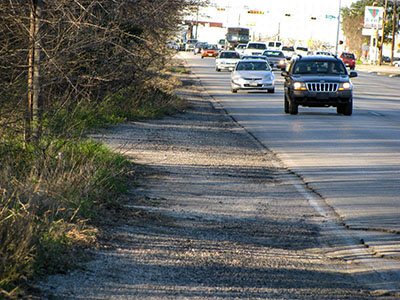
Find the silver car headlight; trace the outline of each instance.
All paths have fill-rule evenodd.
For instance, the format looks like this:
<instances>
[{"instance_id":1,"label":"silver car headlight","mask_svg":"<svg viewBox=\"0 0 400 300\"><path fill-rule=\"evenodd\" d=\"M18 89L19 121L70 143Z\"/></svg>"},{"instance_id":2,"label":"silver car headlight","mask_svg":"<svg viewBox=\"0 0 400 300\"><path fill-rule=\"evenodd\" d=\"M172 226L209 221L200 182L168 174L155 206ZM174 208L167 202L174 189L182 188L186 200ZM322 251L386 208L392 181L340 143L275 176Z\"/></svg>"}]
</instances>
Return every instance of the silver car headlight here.
<instances>
[{"instance_id":1,"label":"silver car headlight","mask_svg":"<svg viewBox=\"0 0 400 300\"><path fill-rule=\"evenodd\" d=\"M275 79L273 75L271 74L266 75L264 76L264 80L269 81L273 81Z\"/></svg>"},{"instance_id":2,"label":"silver car headlight","mask_svg":"<svg viewBox=\"0 0 400 300\"><path fill-rule=\"evenodd\" d=\"M238 83L244 79L240 76L234 76L233 75L232 80L234 83Z\"/></svg>"}]
</instances>

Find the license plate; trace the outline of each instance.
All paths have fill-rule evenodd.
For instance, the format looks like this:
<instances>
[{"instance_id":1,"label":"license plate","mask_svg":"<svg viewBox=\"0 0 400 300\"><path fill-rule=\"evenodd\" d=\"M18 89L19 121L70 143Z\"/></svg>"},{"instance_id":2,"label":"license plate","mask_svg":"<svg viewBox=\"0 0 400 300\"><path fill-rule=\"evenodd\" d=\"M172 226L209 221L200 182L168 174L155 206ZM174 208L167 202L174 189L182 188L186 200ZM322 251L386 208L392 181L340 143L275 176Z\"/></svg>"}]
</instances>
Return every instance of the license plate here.
<instances>
[{"instance_id":1,"label":"license plate","mask_svg":"<svg viewBox=\"0 0 400 300\"><path fill-rule=\"evenodd\" d=\"M213 56L213 54L211 53L209 53L208 56Z\"/></svg>"},{"instance_id":2,"label":"license plate","mask_svg":"<svg viewBox=\"0 0 400 300\"><path fill-rule=\"evenodd\" d=\"M250 82L249 85L252 86L258 86L258 83L256 82Z\"/></svg>"},{"instance_id":3,"label":"license plate","mask_svg":"<svg viewBox=\"0 0 400 300\"><path fill-rule=\"evenodd\" d=\"M326 93L318 93L317 95L317 99L319 99L324 100L329 98L329 95Z\"/></svg>"}]
</instances>

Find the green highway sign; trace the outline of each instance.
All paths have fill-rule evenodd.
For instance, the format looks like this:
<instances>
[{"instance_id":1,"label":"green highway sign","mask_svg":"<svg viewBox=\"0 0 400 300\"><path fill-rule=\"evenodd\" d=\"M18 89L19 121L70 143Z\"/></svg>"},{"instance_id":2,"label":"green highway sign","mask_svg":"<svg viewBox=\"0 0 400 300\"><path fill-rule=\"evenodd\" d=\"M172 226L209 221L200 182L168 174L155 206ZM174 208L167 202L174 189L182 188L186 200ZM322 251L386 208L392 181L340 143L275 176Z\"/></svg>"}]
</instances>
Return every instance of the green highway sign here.
<instances>
[{"instance_id":1,"label":"green highway sign","mask_svg":"<svg viewBox=\"0 0 400 300\"><path fill-rule=\"evenodd\" d=\"M325 15L325 18L328 19L336 19L336 16L332 15Z\"/></svg>"}]
</instances>

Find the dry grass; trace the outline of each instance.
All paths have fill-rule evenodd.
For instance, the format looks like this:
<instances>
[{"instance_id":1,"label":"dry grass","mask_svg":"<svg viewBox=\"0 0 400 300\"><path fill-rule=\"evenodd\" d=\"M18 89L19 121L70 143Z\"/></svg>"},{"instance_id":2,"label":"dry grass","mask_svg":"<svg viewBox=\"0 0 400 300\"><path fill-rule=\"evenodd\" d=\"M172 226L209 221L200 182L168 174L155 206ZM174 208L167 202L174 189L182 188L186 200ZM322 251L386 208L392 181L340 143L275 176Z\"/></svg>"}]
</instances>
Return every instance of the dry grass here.
<instances>
[{"instance_id":1,"label":"dry grass","mask_svg":"<svg viewBox=\"0 0 400 300\"><path fill-rule=\"evenodd\" d=\"M127 189L132 171L132 164L123 157L112 152L100 144L83 138L85 132L99 127L117 123L127 119L157 117L182 111L186 108L187 103L173 94L174 89L182 83L172 75L162 75L147 81L146 85L133 87L110 97L101 103L81 103L70 109L62 110L47 119L43 136L40 143L25 145L21 142L23 136L18 136L18 130L8 135L3 131L0 144L0 298L18 299L26 296L30 282L37 276L58 272L64 272L75 267L84 256L82 250L96 245L98 236L102 233L98 225L102 217L118 213L123 196Z\"/></svg>"}]
</instances>

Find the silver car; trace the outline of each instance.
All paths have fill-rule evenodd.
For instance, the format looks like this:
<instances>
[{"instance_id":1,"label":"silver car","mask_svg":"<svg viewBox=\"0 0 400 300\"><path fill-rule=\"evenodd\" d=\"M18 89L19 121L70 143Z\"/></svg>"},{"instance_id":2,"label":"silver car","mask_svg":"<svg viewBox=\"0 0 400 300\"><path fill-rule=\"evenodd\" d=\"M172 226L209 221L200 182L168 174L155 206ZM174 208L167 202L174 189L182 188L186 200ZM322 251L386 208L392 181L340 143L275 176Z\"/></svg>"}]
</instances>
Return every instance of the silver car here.
<instances>
[{"instance_id":1,"label":"silver car","mask_svg":"<svg viewBox=\"0 0 400 300\"><path fill-rule=\"evenodd\" d=\"M279 69L284 70L286 67L286 60L285 56L283 52L279 50L267 50L262 54L267 57L269 63L272 68L277 70Z\"/></svg>"},{"instance_id":2,"label":"silver car","mask_svg":"<svg viewBox=\"0 0 400 300\"><path fill-rule=\"evenodd\" d=\"M275 93L275 77L270 66L267 61L258 59L256 60L240 60L236 65L234 70L231 75L231 93L237 93L238 90L265 90L271 93Z\"/></svg>"},{"instance_id":3,"label":"silver car","mask_svg":"<svg viewBox=\"0 0 400 300\"><path fill-rule=\"evenodd\" d=\"M240 60L240 57L238 53L234 51L224 51L220 52L216 59L216 71L219 72L223 70L227 70L232 71L235 67L236 63Z\"/></svg>"}]
</instances>

